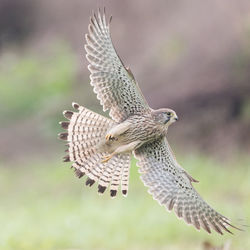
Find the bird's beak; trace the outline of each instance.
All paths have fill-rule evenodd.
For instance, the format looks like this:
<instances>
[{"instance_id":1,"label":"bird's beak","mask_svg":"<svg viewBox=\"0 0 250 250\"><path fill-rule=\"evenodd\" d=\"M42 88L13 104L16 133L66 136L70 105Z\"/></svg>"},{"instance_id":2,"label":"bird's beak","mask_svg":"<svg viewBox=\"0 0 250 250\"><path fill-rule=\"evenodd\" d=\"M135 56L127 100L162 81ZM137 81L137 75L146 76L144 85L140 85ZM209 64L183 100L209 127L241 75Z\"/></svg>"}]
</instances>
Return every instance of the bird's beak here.
<instances>
[{"instance_id":1,"label":"bird's beak","mask_svg":"<svg viewBox=\"0 0 250 250\"><path fill-rule=\"evenodd\" d=\"M178 121L178 116L177 116L173 119L176 121Z\"/></svg>"}]
</instances>

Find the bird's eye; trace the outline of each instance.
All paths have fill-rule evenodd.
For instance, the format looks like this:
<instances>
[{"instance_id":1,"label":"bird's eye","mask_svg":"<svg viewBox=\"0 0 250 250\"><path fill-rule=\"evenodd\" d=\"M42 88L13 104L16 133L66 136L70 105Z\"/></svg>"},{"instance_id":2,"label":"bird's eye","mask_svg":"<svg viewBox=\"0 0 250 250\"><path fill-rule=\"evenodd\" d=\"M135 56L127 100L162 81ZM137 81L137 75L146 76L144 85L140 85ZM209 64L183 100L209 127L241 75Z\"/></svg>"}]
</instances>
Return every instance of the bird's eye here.
<instances>
[{"instance_id":1,"label":"bird's eye","mask_svg":"<svg viewBox=\"0 0 250 250\"><path fill-rule=\"evenodd\" d=\"M171 116L171 112L169 112L165 113L169 116Z\"/></svg>"}]
</instances>

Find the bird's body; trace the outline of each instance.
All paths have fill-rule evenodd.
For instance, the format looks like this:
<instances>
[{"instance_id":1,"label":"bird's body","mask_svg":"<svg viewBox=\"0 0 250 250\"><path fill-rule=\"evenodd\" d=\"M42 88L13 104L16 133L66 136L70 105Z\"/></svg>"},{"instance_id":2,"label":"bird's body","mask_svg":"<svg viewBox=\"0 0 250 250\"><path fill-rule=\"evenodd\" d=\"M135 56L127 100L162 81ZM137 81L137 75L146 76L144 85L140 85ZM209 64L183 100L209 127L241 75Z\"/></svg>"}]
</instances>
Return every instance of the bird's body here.
<instances>
[{"instance_id":1,"label":"bird's body","mask_svg":"<svg viewBox=\"0 0 250 250\"><path fill-rule=\"evenodd\" d=\"M104 110L110 110L109 115L111 119L104 117L73 102L73 107L77 112L64 111L64 115L69 121L61 122L61 126L68 132L59 134L60 139L67 140L68 155L63 158L65 162L71 161L77 176L81 177L87 175L86 185L91 186L96 182L98 183L98 192L103 193L109 187L111 197L115 197L120 186L123 195L127 195L130 164L132 153L138 161L139 170L143 183L149 188L149 192L158 202L169 210L174 210L178 217L182 217L188 224L192 224L198 229L202 228L211 233L211 228L223 235L223 230L230 232L228 228L233 226L228 219L217 212L207 204L195 190L192 183L197 181L188 174L177 162L167 141L166 135L169 126L178 119L176 113L170 109L165 109L152 110L146 101L130 69L124 66L113 46L110 35L110 26L105 17L105 12L103 16L99 10L97 15L93 15L90 19L89 32L86 36L87 43L85 46L86 54L89 64L91 84Z\"/></svg>"},{"instance_id":2,"label":"bird's body","mask_svg":"<svg viewBox=\"0 0 250 250\"><path fill-rule=\"evenodd\" d=\"M177 119L175 112L169 109L162 110L151 110L143 114L137 115L133 115L129 116L126 120L120 123L116 124L109 128L104 139L103 137L97 147L98 151L107 152L113 155L119 153L128 152L132 153L136 149L144 144L155 140L166 135L169 125ZM166 114L164 113L168 112L173 116L169 117L166 115L165 119L159 116ZM168 119L168 123L164 122Z\"/></svg>"}]
</instances>

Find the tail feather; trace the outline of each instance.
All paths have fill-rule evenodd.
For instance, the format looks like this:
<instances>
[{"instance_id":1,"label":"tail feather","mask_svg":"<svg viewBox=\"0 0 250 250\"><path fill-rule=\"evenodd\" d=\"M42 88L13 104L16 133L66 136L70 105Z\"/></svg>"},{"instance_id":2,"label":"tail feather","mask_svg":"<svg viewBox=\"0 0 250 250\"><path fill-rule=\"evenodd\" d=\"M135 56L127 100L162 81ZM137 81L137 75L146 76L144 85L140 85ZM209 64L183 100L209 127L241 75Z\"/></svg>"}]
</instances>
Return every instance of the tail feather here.
<instances>
[{"instance_id":1,"label":"tail feather","mask_svg":"<svg viewBox=\"0 0 250 250\"><path fill-rule=\"evenodd\" d=\"M110 194L113 198L116 194L120 185L121 185L121 189L123 194L125 195L124 192L125 188L127 190L124 185L122 185L123 176L126 171L123 170L125 169L129 169L130 165L130 160L131 156L131 153L121 154L116 155L109 161L107 165L104 169L102 173L98 183L102 186L107 187L110 185Z\"/></svg>"},{"instance_id":2,"label":"tail feather","mask_svg":"<svg viewBox=\"0 0 250 250\"><path fill-rule=\"evenodd\" d=\"M103 170L101 175L99 181L98 180L99 185L106 187L108 186L110 182L112 177L112 173L115 169L116 166L114 160L115 162L115 157L109 161L107 165Z\"/></svg>"},{"instance_id":3,"label":"tail feather","mask_svg":"<svg viewBox=\"0 0 250 250\"><path fill-rule=\"evenodd\" d=\"M125 196L127 195L129 182L129 178L130 162L130 158L128 163L127 161L127 164L124 165L122 176L121 183L122 194Z\"/></svg>"},{"instance_id":4,"label":"tail feather","mask_svg":"<svg viewBox=\"0 0 250 250\"><path fill-rule=\"evenodd\" d=\"M67 151L68 155L63 158L65 162L73 161L72 167L75 169L76 176L80 178L85 175L88 176L86 183L87 186L92 186L96 181L98 184L98 192L103 193L110 185L110 196L116 196L119 186L121 185L122 194L126 196L128 188L128 179L131 153L114 155L107 163L102 163L103 156L109 154L106 152L100 152L97 148L97 146L104 137L108 129L112 127L115 123L111 120L93 112L73 102L73 107L78 110L78 112L66 111L63 112L65 119L66 117L69 121L60 122L61 125L67 132L59 134L59 138L68 141L67 145L68 147Z\"/></svg>"},{"instance_id":5,"label":"tail feather","mask_svg":"<svg viewBox=\"0 0 250 250\"><path fill-rule=\"evenodd\" d=\"M124 177L125 172L129 172L131 156L130 152L126 154L118 154L116 157L117 160L116 164L116 168L114 172L113 170L112 178L110 184L110 194L112 197L116 196L116 194L120 185L121 185L122 194L125 195L127 194L128 186L126 188L124 184L123 186L122 180L126 177ZM124 191L125 189L126 191L126 192ZM127 169L129 170L124 170Z\"/></svg>"}]
</instances>

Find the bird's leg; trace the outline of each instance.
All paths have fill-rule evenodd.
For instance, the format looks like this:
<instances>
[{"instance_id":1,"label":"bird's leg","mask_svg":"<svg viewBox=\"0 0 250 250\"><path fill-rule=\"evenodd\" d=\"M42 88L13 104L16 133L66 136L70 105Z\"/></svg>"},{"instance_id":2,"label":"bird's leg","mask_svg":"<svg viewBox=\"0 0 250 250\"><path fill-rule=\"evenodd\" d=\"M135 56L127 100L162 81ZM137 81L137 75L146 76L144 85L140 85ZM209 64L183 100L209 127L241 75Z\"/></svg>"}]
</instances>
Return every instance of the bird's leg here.
<instances>
[{"instance_id":1,"label":"bird's leg","mask_svg":"<svg viewBox=\"0 0 250 250\"><path fill-rule=\"evenodd\" d=\"M114 155L114 153L111 153L113 154L103 156L103 158L101 162L101 163L105 163L109 161Z\"/></svg>"},{"instance_id":2,"label":"bird's leg","mask_svg":"<svg viewBox=\"0 0 250 250\"><path fill-rule=\"evenodd\" d=\"M113 134L108 133L108 135L107 133L105 137L106 141L112 141L118 139L114 137Z\"/></svg>"},{"instance_id":3,"label":"bird's leg","mask_svg":"<svg viewBox=\"0 0 250 250\"><path fill-rule=\"evenodd\" d=\"M103 158L102 163L108 162L113 156L117 154L126 152L130 152L136 149L139 144L140 146L141 141L135 141L128 144L124 145L123 145L117 148L114 152L109 155L105 155Z\"/></svg>"},{"instance_id":4,"label":"bird's leg","mask_svg":"<svg viewBox=\"0 0 250 250\"><path fill-rule=\"evenodd\" d=\"M117 137L125 132L129 129L130 125L130 123L125 121L125 122L119 124L111 128L107 133L105 137L106 141L114 140L118 140L118 138Z\"/></svg>"}]
</instances>

